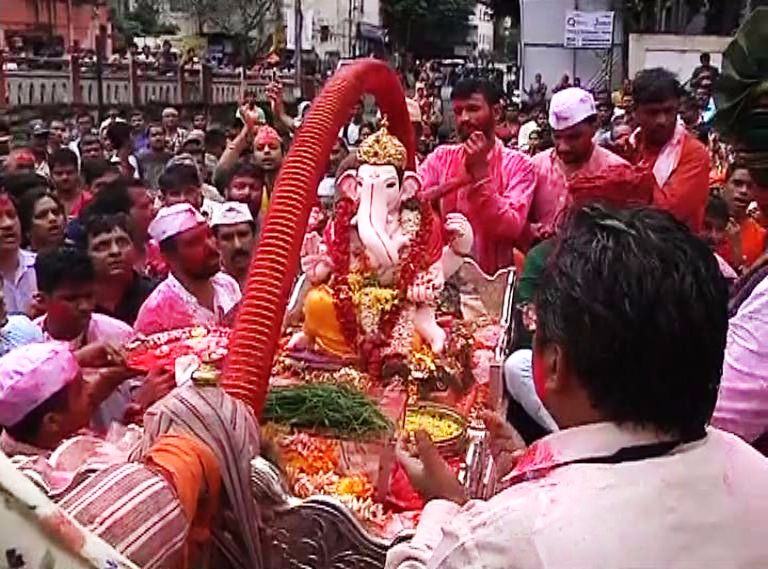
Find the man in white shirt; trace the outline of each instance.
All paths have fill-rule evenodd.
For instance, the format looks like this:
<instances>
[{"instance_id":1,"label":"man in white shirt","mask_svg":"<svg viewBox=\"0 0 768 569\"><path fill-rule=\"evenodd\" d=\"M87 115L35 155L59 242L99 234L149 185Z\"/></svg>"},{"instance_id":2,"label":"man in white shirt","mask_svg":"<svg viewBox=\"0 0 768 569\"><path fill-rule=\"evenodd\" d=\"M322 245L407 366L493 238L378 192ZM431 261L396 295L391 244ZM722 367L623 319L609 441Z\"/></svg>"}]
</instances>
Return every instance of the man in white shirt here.
<instances>
[{"instance_id":1,"label":"man in white shirt","mask_svg":"<svg viewBox=\"0 0 768 569\"><path fill-rule=\"evenodd\" d=\"M612 212L593 204L575 209L562 229L540 283L536 304L536 334L534 342L534 380L537 392L562 430L533 443L509 470L502 468L496 495L487 501L470 501L424 432L417 433L418 460L399 448L399 458L418 490L429 499L413 539L390 550L386 567L458 569L712 568L725 569L768 567L765 522L768 512L768 460L738 438L707 426L715 404L726 338L728 291L709 248L666 214L650 208ZM502 447L505 439L497 437L493 447ZM505 456L497 455L498 465L503 466Z\"/></svg>"},{"instance_id":2,"label":"man in white shirt","mask_svg":"<svg viewBox=\"0 0 768 569\"><path fill-rule=\"evenodd\" d=\"M134 327L137 332L145 334L193 326L222 324L226 316L241 299L239 284L231 276L220 272L220 255L213 232L200 212L187 203L182 202L161 209L149 227L150 236L157 242L170 270L170 274L149 296L140 309Z\"/></svg>"},{"instance_id":3,"label":"man in white shirt","mask_svg":"<svg viewBox=\"0 0 768 569\"><path fill-rule=\"evenodd\" d=\"M21 227L15 204L10 195L4 192L0 192L0 271L6 308L9 313L22 312L26 313L30 307L37 288L34 266L35 260L35 254L21 249Z\"/></svg>"}]
</instances>

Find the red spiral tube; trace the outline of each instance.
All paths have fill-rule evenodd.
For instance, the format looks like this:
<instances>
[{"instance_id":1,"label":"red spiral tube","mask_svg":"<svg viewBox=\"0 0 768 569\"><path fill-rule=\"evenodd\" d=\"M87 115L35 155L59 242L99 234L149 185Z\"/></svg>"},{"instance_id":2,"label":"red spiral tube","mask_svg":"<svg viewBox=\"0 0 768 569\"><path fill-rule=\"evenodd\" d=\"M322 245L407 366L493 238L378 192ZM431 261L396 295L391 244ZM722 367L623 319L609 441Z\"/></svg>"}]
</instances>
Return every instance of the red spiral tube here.
<instances>
[{"instance_id":1,"label":"red spiral tube","mask_svg":"<svg viewBox=\"0 0 768 569\"><path fill-rule=\"evenodd\" d=\"M230 394L246 402L259 417L265 401L273 361L280 335L283 318L293 282L298 271L300 251L310 211L317 201L316 190L326 167L327 161L340 130L350 117L350 110L363 94L370 93L375 96L382 113L388 118L390 131L404 143L408 154L408 167L413 169L415 140L405 101L405 94L396 74L384 62L368 59L346 66L332 77L311 107L283 164L274 189L270 206L257 251L251 263L240 311L231 338L221 386Z\"/></svg>"}]
</instances>

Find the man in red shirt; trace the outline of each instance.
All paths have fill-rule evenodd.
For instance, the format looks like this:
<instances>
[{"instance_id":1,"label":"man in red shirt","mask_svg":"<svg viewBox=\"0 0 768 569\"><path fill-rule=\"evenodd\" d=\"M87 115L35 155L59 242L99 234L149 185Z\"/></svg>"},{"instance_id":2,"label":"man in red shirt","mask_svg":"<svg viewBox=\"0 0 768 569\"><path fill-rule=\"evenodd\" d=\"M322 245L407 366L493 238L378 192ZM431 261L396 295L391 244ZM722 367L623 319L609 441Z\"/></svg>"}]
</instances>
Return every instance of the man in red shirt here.
<instances>
[{"instance_id":1,"label":"man in red shirt","mask_svg":"<svg viewBox=\"0 0 768 569\"><path fill-rule=\"evenodd\" d=\"M710 162L708 150L687 131L678 114L682 89L674 74L662 67L640 71L633 82L634 116L640 128L634 135L634 161L652 168L658 187L654 193L653 204L671 213L697 234L701 229L709 191L709 178Z\"/></svg>"},{"instance_id":2,"label":"man in red shirt","mask_svg":"<svg viewBox=\"0 0 768 569\"><path fill-rule=\"evenodd\" d=\"M466 79L457 83L452 92L451 101L460 144L438 146L417 169L423 181L423 198L439 200L440 211L444 221L450 213L461 213L471 222L475 238L472 256L486 273L492 273L514 263L513 249L519 244L532 202L536 180L531 160L520 152L505 147L495 134L496 120L501 110L499 95L494 85L482 79Z\"/></svg>"}]
</instances>

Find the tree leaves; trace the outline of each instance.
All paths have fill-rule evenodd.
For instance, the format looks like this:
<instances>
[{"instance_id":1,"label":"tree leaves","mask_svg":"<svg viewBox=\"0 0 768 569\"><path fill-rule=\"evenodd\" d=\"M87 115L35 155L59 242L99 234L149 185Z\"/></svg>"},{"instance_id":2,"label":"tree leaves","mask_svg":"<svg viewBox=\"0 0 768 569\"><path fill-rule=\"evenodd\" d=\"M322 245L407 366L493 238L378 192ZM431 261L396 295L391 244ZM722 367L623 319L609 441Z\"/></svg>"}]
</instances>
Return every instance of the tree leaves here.
<instances>
[{"instance_id":1,"label":"tree leaves","mask_svg":"<svg viewBox=\"0 0 768 569\"><path fill-rule=\"evenodd\" d=\"M465 43L467 34L470 14L474 11L475 2L471 0L442 0L438 2L426 0L382 0L381 10L385 26L388 30L394 46L397 50L412 52L418 56L449 56L454 54L454 47Z\"/></svg>"}]
</instances>

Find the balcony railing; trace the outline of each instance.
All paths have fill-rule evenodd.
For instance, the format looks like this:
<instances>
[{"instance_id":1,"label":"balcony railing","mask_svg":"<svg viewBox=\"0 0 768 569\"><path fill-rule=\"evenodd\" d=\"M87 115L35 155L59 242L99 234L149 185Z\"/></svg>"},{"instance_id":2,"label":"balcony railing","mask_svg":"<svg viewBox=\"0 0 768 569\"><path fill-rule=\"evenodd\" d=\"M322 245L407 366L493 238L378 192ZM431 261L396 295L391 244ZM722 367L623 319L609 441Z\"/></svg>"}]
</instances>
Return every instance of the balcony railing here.
<instances>
[{"instance_id":1,"label":"balcony railing","mask_svg":"<svg viewBox=\"0 0 768 569\"><path fill-rule=\"evenodd\" d=\"M269 71L259 72L223 70L204 64L146 64L132 59L126 63L104 63L101 68L101 81L99 81L95 60L73 56L65 58L13 57L0 53L0 107L9 106L73 105L95 107L99 104L99 82L101 86L101 103L106 106L161 104L184 105L215 105L239 102L245 92L255 93L257 98L264 99L266 88L274 78L283 82L285 101L291 103L301 95L293 74Z\"/></svg>"}]
</instances>

